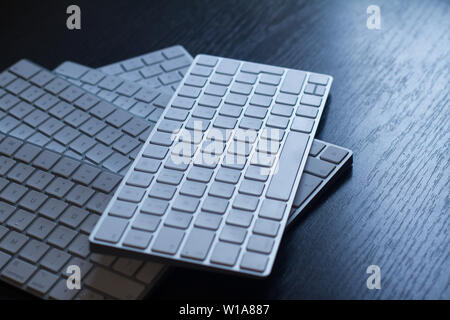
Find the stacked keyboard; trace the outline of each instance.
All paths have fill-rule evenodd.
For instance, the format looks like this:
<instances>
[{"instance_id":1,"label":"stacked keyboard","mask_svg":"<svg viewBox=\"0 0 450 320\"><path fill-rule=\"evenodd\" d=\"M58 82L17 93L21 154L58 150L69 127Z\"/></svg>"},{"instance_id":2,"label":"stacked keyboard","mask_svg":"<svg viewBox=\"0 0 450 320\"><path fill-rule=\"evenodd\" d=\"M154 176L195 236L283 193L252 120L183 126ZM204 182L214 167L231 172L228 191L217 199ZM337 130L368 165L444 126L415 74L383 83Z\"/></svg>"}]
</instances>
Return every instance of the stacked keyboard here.
<instances>
[{"instance_id":1,"label":"stacked keyboard","mask_svg":"<svg viewBox=\"0 0 450 320\"><path fill-rule=\"evenodd\" d=\"M95 96L26 60L22 60L0 75L0 107L2 118L0 125L2 132L8 133L13 136L75 158L100 165L113 172L126 172L129 165L141 148L151 129L151 124L125 110L116 108L111 104Z\"/></svg>"},{"instance_id":2,"label":"stacked keyboard","mask_svg":"<svg viewBox=\"0 0 450 320\"><path fill-rule=\"evenodd\" d=\"M319 122L332 81L329 76L203 55L199 55L195 59L150 136L125 177L90 237L92 247L99 251L137 256L241 273L259 277L269 275L275 258L313 138ZM246 216L246 227L235 227L231 222ZM143 229L141 220L150 216L155 223ZM305 93L311 86L315 87L314 94Z\"/></svg>"},{"instance_id":3,"label":"stacked keyboard","mask_svg":"<svg viewBox=\"0 0 450 320\"><path fill-rule=\"evenodd\" d=\"M153 127L159 119L164 109L172 95L144 87L136 83L124 80L116 76L109 76L99 71L71 62L65 62L54 70L59 76L64 77L69 81L111 103L121 109L129 111L130 113L147 121Z\"/></svg>"},{"instance_id":4,"label":"stacked keyboard","mask_svg":"<svg viewBox=\"0 0 450 320\"><path fill-rule=\"evenodd\" d=\"M101 299L105 298L134 299L142 297L151 287L163 265L122 258L118 258L90 253L88 236L109 201L111 196L122 177L74 159L9 136L0 135L0 278L39 297L55 299ZM69 266L77 266L81 269L82 290L69 290L67 286L67 278L72 274L67 272Z\"/></svg>"},{"instance_id":5,"label":"stacked keyboard","mask_svg":"<svg viewBox=\"0 0 450 320\"><path fill-rule=\"evenodd\" d=\"M262 277L269 275L285 225L290 223L327 189L352 161L352 151L313 138L332 81L327 76L209 56L198 56L195 60L179 45L100 68L96 70L71 62L64 62L52 73L24 59L0 74L0 174L0 278L41 298L62 299L141 299L165 272L164 265L141 260L155 260ZM78 265L82 270L82 290L67 289L67 283L69 265ZM90 253L88 237L96 224L98 229L91 234L91 249L103 253ZM294 164L288 171L278 164ZM301 156L293 158L288 149ZM296 167L299 174L292 178Z\"/></svg>"},{"instance_id":6,"label":"stacked keyboard","mask_svg":"<svg viewBox=\"0 0 450 320\"><path fill-rule=\"evenodd\" d=\"M288 222L290 224L303 212L317 199L326 192L327 188L333 185L336 180L351 166L353 157L352 151L317 139L315 139L311 147L304 171L301 178L300 183L295 196Z\"/></svg>"},{"instance_id":7,"label":"stacked keyboard","mask_svg":"<svg viewBox=\"0 0 450 320\"><path fill-rule=\"evenodd\" d=\"M110 75L119 76L123 79L138 83L148 88L157 89L172 94L178 86L192 62L192 56L181 46L174 46L162 50L153 52L102 67L100 71Z\"/></svg>"}]
</instances>

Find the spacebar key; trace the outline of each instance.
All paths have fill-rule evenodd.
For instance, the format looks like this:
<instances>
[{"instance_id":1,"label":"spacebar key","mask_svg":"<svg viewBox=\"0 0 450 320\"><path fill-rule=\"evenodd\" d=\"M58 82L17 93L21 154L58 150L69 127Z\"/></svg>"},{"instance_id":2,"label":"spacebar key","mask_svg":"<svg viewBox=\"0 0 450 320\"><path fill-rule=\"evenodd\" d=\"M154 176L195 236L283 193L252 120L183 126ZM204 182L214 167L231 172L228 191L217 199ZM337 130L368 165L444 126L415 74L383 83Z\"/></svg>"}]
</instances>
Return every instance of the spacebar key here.
<instances>
[{"instance_id":1,"label":"spacebar key","mask_svg":"<svg viewBox=\"0 0 450 320\"><path fill-rule=\"evenodd\" d=\"M290 132L283 147L282 152L279 158L278 169L273 176L267 192L266 197L279 200L286 201L290 198L295 180L296 180L302 160L305 155L305 151L309 140L309 135L297 132Z\"/></svg>"}]
</instances>

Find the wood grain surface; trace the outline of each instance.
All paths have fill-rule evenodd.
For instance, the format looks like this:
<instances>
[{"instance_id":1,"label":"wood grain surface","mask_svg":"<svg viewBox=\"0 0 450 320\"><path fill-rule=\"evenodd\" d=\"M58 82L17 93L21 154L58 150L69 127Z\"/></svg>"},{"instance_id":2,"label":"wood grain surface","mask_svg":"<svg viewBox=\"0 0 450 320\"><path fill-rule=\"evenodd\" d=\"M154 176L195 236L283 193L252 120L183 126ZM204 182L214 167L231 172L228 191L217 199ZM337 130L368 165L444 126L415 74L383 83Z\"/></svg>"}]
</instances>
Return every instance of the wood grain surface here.
<instances>
[{"instance_id":1,"label":"wood grain surface","mask_svg":"<svg viewBox=\"0 0 450 320\"><path fill-rule=\"evenodd\" d=\"M244 0L234 1L101 1L2 1L0 9L1 55L0 68L5 68L21 58L27 58L51 69L68 59L96 67L179 43L193 55L204 53L330 74L334 80L328 105L319 129L318 138L352 149L354 153L353 169L285 234L272 275L266 280L251 280L207 272L177 268L149 295L150 299L180 298L383 299L450 299L449 191L450 103L450 2L443 0L383 1L379 0L293 1ZM81 6L82 31L66 30L66 7L73 2ZM372 3L381 7L381 30L368 30L366 8ZM368 290L366 268L373 263L381 268L381 290ZM25 294L1 282L0 298L30 298Z\"/></svg>"}]
</instances>

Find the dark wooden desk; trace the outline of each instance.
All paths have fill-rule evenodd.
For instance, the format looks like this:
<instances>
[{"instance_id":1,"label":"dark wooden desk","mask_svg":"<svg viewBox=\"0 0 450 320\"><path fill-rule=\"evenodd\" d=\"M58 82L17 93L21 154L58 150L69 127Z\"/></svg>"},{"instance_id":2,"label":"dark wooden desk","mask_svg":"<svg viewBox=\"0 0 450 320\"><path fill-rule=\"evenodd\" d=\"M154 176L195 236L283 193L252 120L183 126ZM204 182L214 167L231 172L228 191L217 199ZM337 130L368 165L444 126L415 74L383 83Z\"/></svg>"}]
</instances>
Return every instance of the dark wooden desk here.
<instances>
[{"instance_id":1,"label":"dark wooden desk","mask_svg":"<svg viewBox=\"0 0 450 320\"><path fill-rule=\"evenodd\" d=\"M193 55L205 53L325 73L335 76L331 98L317 138L350 148L355 152L353 170L286 233L271 277L265 281L250 280L199 271L176 269L148 298L328 298L332 299L365 298L369 299L450 298L449 279L449 179L450 113L449 95L450 45L450 6L448 1L384 1L380 0L342 1L222 1L113 1L44 1L1 1L1 70L24 56L51 69L67 59L95 67L180 43ZM81 6L82 13L82 31L66 30L66 7L74 2ZM381 267L381 290L368 290L366 269L371 263ZM368 30L366 8L372 4L381 6L381 30ZM26 298L30 296L1 283L0 297Z\"/></svg>"}]
</instances>

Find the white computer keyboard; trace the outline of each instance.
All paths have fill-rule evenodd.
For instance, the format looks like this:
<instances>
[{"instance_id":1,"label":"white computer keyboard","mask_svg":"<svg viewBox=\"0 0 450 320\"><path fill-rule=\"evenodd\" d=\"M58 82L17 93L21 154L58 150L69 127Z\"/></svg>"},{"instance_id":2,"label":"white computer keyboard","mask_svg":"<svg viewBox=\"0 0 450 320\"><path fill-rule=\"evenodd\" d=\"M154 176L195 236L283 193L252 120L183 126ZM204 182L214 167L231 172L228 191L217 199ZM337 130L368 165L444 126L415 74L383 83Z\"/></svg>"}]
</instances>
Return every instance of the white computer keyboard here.
<instances>
[{"instance_id":1,"label":"white computer keyboard","mask_svg":"<svg viewBox=\"0 0 450 320\"><path fill-rule=\"evenodd\" d=\"M195 59L164 113L139 154L90 237L92 248L97 251L186 264L261 277L270 273L300 179L326 100L332 81L331 77L312 73L204 55L199 55ZM247 227L232 226L229 221L244 217L247 221ZM317 86L314 96L304 92L309 84ZM258 253L254 248L264 248L266 254Z\"/></svg>"}]
</instances>

